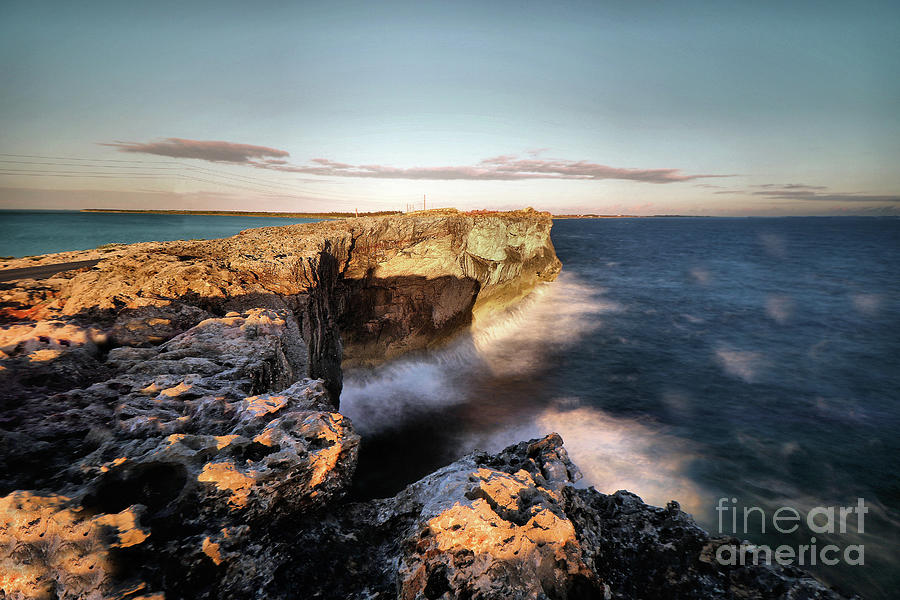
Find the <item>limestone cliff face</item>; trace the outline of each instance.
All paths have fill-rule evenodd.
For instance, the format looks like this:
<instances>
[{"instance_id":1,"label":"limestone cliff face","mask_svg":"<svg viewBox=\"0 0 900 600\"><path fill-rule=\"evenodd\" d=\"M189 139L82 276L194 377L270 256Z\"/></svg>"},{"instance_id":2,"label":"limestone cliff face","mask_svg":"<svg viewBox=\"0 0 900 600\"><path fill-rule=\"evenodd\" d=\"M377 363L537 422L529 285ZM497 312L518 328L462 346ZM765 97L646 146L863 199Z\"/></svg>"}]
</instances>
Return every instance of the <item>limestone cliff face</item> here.
<instances>
[{"instance_id":1,"label":"limestone cliff face","mask_svg":"<svg viewBox=\"0 0 900 600\"><path fill-rule=\"evenodd\" d=\"M344 360L346 364L370 363L439 344L480 314L504 307L527 295L540 282L555 279L561 267L550 240L551 219L548 214L530 211L468 215L450 211L433 211L414 218L393 218L376 220L354 229L348 260L342 279L341 329L344 342Z\"/></svg>"},{"instance_id":2,"label":"limestone cliff face","mask_svg":"<svg viewBox=\"0 0 900 600\"><path fill-rule=\"evenodd\" d=\"M507 304L528 293L538 282L554 279L560 268L549 235L552 222L548 214L531 211L473 214L444 210L419 213L255 229L222 240L146 243L0 262L0 269L92 259L101 259L93 268L62 273L49 279L5 285L0 300L0 322L11 324L0 335L0 348L11 361L5 376L14 376L17 395L23 380L44 380L56 391L102 379L108 374L96 359L95 348L160 344L209 317L258 307L290 311L302 336L304 361L297 374L323 379L336 402L341 388L341 362L373 362L439 343L470 322L474 314ZM36 378L30 351L51 350L55 357L44 365L44 375Z\"/></svg>"}]
</instances>

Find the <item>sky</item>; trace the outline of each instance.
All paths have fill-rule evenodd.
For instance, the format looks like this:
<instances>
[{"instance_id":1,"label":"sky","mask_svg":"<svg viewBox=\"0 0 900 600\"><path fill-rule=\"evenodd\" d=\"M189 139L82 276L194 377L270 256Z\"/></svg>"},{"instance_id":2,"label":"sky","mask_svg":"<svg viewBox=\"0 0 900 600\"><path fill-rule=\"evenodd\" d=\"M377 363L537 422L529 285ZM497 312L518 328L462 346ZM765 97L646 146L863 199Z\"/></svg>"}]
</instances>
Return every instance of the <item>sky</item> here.
<instances>
[{"instance_id":1,"label":"sky","mask_svg":"<svg viewBox=\"0 0 900 600\"><path fill-rule=\"evenodd\" d=\"M900 3L894 2L361 2L5 2L0 7L0 208L110 208L299 211L399 210L414 206L496 209L532 207L557 213L732 215L900 214Z\"/></svg>"}]
</instances>

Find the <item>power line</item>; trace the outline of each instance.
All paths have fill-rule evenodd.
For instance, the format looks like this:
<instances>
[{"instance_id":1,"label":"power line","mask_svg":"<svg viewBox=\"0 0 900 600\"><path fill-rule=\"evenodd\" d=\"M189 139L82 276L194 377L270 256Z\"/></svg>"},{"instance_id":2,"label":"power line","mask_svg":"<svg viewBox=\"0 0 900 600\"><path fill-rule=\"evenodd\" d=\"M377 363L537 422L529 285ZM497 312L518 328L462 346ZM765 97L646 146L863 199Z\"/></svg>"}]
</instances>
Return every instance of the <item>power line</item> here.
<instances>
[{"instance_id":1,"label":"power line","mask_svg":"<svg viewBox=\"0 0 900 600\"><path fill-rule=\"evenodd\" d=\"M21 176L36 176L59 177L88 177L111 178L135 177L142 178L158 178L161 176L157 174L91 174L87 173L75 174L47 173L48 172L4 172L0 169L0 175ZM176 173L173 177L179 177Z\"/></svg>"},{"instance_id":2,"label":"power line","mask_svg":"<svg viewBox=\"0 0 900 600\"><path fill-rule=\"evenodd\" d=\"M74 163L47 162L29 161L23 161L4 159L0 159L0 163L37 165L58 166L83 166L82 164ZM179 167L169 166L154 166L148 165L144 166L126 165L85 165L88 166L101 166L104 168L136 168L159 169L176 169Z\"/></svg>"},{"instance_id":3,"label":"power line","mask_svg":"<svg viewBox=\"0 0 900 600\"><path fill-rule=\"evenodd\" d=\"M278 187L295 191L296 187L286 184L262 180L248 176L237 175L197 166L183 164L176 161L161 161L153 162L138 160L129 161L113 159L88 159L72 157L54 157L44 156L0 154L0 156L15 156L21 158L38 158L44 160L54 160L77 161L84 163L91 163L84 165L102 168L134 168L164 170L188 170L209 173L218 176L256 185L274 187ZM4 159L0 159L0 163L23 164L58 166L69 166L76 167L80 164L53 162L19 161ZM102 164L107 161L128 164ZM176 165L174 166L157 166L162 164Z\"/></svg>"},{"instance_id":4,"label":"power line","mask_svg":"<svg viewBox=\"0 0 900 600\"><path fill-rule=\"evenodd\" d=\"M95 159L74 157L60 157L36 155L27 155L7 153L0 153L0 156L5 156L23 158L33 158L55 160L93 161L99 160ZM143 160L115 159L108 159L98 159L109 162L129 162L133 163L148 162ZM173 161L164 161L168 163Z\"/></svg>"},{"instance_id":5,"label":"power line","mask_svg":"<svg viewBox=\"0 0 900 600\"><path fill-rule=\"evenodd\" d=\"M105 178L109 179L136 178L152 179L175 178L191 180L216 185L220 185L259 193L263 191L226 182L210 180L177 173L170 174L140 173L115 173L72 171L58 171L54 172L38 171L26 171L22 170L9 172L0 170L0 175L27 176L39 176L69 178ZM269 196L293 197L299 199L309 199L301 196L288 196L283 193L268 192Z\"/></svg>"},{"instance_id":6,"label":"power line","mask_svg":"<svg viewBox=\"0 0 900 600\"><path fill-rule=\"evenodd\" d=\"M155 161L150 161L139 159L117 159L105 158L99 159L75 157L68 157L37 155L26 155L6 153L0 153L0 156L5 156L17 158L33 158L47 160L54 160L75 161L95 163L103 163L110 162L149 165L166 164L177 165L178 168L205 171L226 177L245 179L249 182L260 181L265 185L271 185L288 186L288 184L266 181L247 175L238 175L224 172L206 167L202 167L194 165L186 165L178 161L171 160ZM115 165L104 165L110 168L125 168ZM52 163L33 163L36 164L54 164ZM0 162L13 162L11 161L0 160Z\"/></svg>"},{"instance_id":7,"label":"power line","mask_svg":"<svg viewBox=\"0 0 900 600\"><path fill-rule=\"evenodd\" d=\"M89 164L85 163L79 164L56 162L16 161L5 159L0 159L0 163L25 164L39 166L87 167L107 169L142 169L171 171L190 170L205 174L206 170L188 166L163 166L141 165L115 165ZM244 183L281 191L288 190L297 192L297 188L284 185L255 183L255 181L246 181L237 177L231 178L225 174L219 174L215 176L229 178ZM0 169L22 173L46 173L51 176L49 172L32 169L5 167L0 166ZM84 171L62 171L66 173L81 173ZM209 170L211 174L216 172Z\"/></svg>"},{"instance_id":8,"label":"power line","mask_svg":"<svg viewBox=\"0 0 900 600\"><path fill-rule=\"evenodd\" d=\"M100 159L38 155L28 155L8 153L0 153L0 156L37 159L47 161L77 161L81 163L90 163L83 166L103 169L128 168L163 170L190 170L251 185L270 188L266 191L281 193L283 196L285 191L307 194L325 199L344 201L354 198L344 195L304 189L281 183L262 180L251 176L237 175L203 167L188 165L173 160L155 161L120 159ZM181 174L173 174L165 176L192 180L216 185L220 185L257 192L261 190L236 185L220 181L213 181ZM76 167L81 165L53 162L16 161L5 159L0 159L2 163ZM3 175L39 175L37 171L21 170L8 167L0 167ZM105 162L127 163L127 165L110 165ZM89 174L84 176L101 177L101 173ZM45 172L46 176L59 177L63 176ZM62 172L75 177L78 172ZM119 177L121 175L111 175L107 178ZM128 176L135 177L144 175L133 174Z\"/></svg>"}]
</instances>

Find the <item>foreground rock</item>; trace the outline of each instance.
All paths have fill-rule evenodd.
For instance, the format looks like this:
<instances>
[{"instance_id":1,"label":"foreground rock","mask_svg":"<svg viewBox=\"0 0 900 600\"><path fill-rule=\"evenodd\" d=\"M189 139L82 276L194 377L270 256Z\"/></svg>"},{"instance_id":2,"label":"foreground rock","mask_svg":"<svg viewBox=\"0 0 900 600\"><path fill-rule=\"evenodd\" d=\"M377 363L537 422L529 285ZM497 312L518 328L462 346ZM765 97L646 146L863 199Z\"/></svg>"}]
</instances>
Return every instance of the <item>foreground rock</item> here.
<instances>
[{"instance_id":1,"label":"foreground rock","mask_svg":"<svg viewBox=\"0 0 900 600\"><path fill-rule=\"evenodd\" d=\"M118 348L108 358L120 375L91 387L53 396L44 404L18 408L7 415L17 427L1 431L3 490L19 489L0 499L0 573L0 589L14 597L39 598L58 590L66 597L120 597L130 592L200 584L219 565L239 547L264 543L268 531L279 519L316 508L342 495L355 470L359 440L348 420L335 411L320 380L293 381L299 355L296 325L290 312L257 309L204 321L158 348ZM241 566L228 592L249 597L265 573L262 563L255 566L256 578Z\"/></svg>"},{"instance_id":2,"label":"foreground rock","mask_svg":"<svg viewBox=\"0 0 900 600\"><path fill-rule=\"evenodd\" d=\"M572 484L581 475L569 459L558 435L513 445L497 455L474 453L422 479L392 498L342 506L305 518L290 534L296 541L295 562L278 572L278 587L267 592L272 597L288 596L291 589L307 591L308 597L333 598L469 599L474 600L597 598L637 599L674 598L838 599L843 597L798 570L767 566L725 567L712 560L717 546L731 540L711 538L672 502L666 509L647 506L627 491L605 496L592 489L576 489Z\"/></svg>"},{"instance_id":3,"label":"foreground rock","mask_svg":"<svg viewBox=\"0 0 900 600\"><path fill-rule=\"evenodd\" d=\"M210 439L194 438L181 448L187 439L170 435L165 444L132 459L107 463L110 472L131 462L131 471L147 473L161 464L181 464L191 474L187 481L153 476L115 482L126 490L139 490L146 504L130 504L127 496L116 502L112 488L101 491L102 507L90 498L38 497L18 492L0 500L7 517L0 524L0 566L6 574L2 589L14 597L37 598L56 590L64 597L223 598L367 598L505 600L509 599L672 598L838 599L843 597L796 569L761 566L722 566L713 560L717 546L734 540L711 538L672 502L664 509L647 506L627 491L609 495L571 485L581 475L569 459L558 435L511 446L495 456L476 452L416 482L392 498L352 504L312 503L314 485L300 484L300 498L280 497L276 489L293 487L291 472L281 472L266 485L257 479L246 487L233 451L218 456ZM264 433L276 422L338 421L339 416L308 413L310 396L267 424ZM257 418L263 407L290 406L297 387L281 395L247 400L240 406ZM308 453L319 444L307 444Z\"/></svg>"}]
</instances>

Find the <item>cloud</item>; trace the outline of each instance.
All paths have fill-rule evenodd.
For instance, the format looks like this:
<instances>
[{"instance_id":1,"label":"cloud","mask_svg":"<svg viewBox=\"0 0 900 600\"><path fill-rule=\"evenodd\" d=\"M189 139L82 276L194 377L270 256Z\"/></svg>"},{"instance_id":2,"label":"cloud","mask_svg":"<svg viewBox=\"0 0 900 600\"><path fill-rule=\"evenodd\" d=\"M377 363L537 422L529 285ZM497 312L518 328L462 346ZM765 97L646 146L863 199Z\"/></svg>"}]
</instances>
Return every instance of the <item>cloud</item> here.
<instances>
[{"instance_id":1,"label":"cloud","mask_svg":"<svg viewBox=\"0 0 900 600\"><path fill-rule=\"evenodd\" d=\"M766 184L750 186L755 189L743 190L728 190L712 192L716 194L746 194L774 199L829 202L872 203L876 202L885 203L900 203L900 194L889 194L885 195L869 194L861 192L832 192L825 186L817 186L793 183L791 184Z\"/></svg>"},{"instance_id":2,"label":"cloud","mask_svg":"<svg viewBox=\"0 0 900 600\"><path fill-rule=\"evenodd\" d=\"M534 158L523 159L513 155L502 155L485 159L474 165L401 168L383 165L356 165L338 162L323 158L312 159L308 165L272 167L282 171L337 177L427 180L460 180L505 181L538 179L591 180L618 179L660 184L689 181L701 178L721 176L685 174L677 169L639 169L614 167L586 161L560 160L545 160Z\"/></svg>"},{"instance_id":3,"label":"cloud","mask_svg":"<svg viewBox=\"0 0 900 600\"><path fill-rule=\"evenodd\" d=\"M877 202L900 203L900 194L894 195L876 195L853 192L846 193L836 192L832 192L824 193L811 191L775 190L773 191L765 191L753 192L753 195L762 196L779 199L811 201L842 202Z\"/></svg>"},{"instance_id":4,"label":"cloud","mask_svg":"<svg viewBox=\"0 0 900 600\"><path fill-rule=\"evenodd\" d=\"M766 184L754 185L750 187L758 188L782 190L826 190L827 186L817 186L802 184L791 183L787 184Z\"/></svg>"},{"instance_id":5,"label":"cloud","mask_svg":"<svg viewBox=\"0 0 900 600\"><path fill-rule=\"evenodd\" d=\"M403 168L377 164L358 165L335 161L327 158L313 158L304 165L294 165L285 160L290 154L286 151L268 147L220 141L206 141L177 138L168 138L160 141L141 143L119 141L102 145L116 148L122 152L150 154L170 157L245 164L262 169L329 177L389 179L504 181L539 179L585 180L617 179L659 184L690 181L703 178L724 177L729 175L686 174L674 168L643 169L614 167L582 160L542 159L538 156L547 149L539 148L526 151L530 158L521 158L516 155L501 155L485 159L473 165L420 167Z\"/></svg>"},{"instance_id":6,"label":"cloud","mask_svg":"<svg viewBox=\"0 0 900 600\"><path fill-rule=\"evenodd\" d=\"M141 143L123 142L105 143L100 145L114 147L123 152L149 154L178 158L186 158L204 160L212 162L221 162L253 164L257 166L287 164L283 159L290 155L287 151L268 147L222 141L215 141L193 140L178 138L167 138L161 141ZM262 163L254 162L262 159Z\"/></svg>"}]
</instances>

